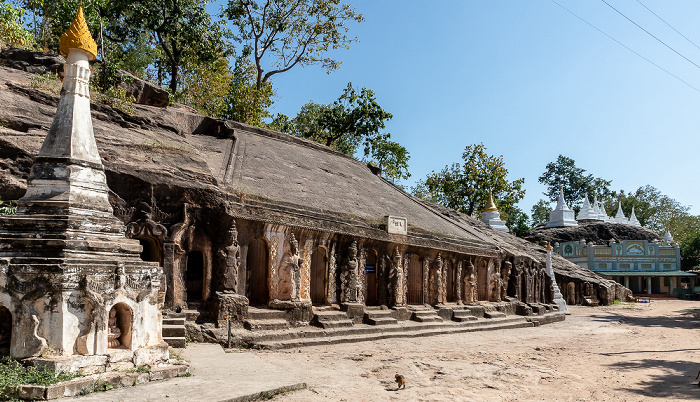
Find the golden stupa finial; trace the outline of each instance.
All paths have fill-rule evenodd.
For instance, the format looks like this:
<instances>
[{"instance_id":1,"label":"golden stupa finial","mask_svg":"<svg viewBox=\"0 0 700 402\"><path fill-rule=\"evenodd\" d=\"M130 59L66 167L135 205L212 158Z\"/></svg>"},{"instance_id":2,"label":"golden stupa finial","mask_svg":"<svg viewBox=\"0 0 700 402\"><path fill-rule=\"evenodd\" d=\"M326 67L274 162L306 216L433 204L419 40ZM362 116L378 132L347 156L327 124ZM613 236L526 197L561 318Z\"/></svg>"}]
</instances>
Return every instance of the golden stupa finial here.
<instances>
[{"instance_id":1,"label":"golden stupa finial","mask_svg":"<svg viewBox=\"0 0 700 402\"><path fill-rule=\"evenodd\" d=\"M547 251L552 251L553 249L550 242L548 240L546 243L546 247L545 247Z\"/></svg>"},{"instance_id":2,"label":"golden stupa finial","mask_svg":"<svg viewBox=\"0 0 700 402\"><path fill-rule=\"evenodd\" d=\"M97 45L90 33L84 17L82 7L79 7L78 12L67 31L61 36L59 49L62 55L67 56L69 48L75 48L84 50L90 54L89 60L95 60L97 53Z\"/></svg>"},{"instance_id":3,"label":"golden stupa finial","mask_svg":"<svg viewBox=\"0 0 700 402\"><path fill-rule=\"evenodd\" d=\"M489 193L489 200L483 211L485 212L490 211L496 211L498 210L493 200L492 191L490 188Z\"/></svg>"}]
</instances>

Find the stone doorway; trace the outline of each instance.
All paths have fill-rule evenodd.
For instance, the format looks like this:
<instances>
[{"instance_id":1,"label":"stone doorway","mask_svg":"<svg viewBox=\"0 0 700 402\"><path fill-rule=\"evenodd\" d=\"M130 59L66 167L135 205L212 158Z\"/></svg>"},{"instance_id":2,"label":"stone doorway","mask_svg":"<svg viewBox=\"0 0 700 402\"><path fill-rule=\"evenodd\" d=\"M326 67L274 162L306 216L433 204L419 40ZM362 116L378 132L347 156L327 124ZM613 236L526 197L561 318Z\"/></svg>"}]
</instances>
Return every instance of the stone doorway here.
<instances>
[{"instance_id":1,"label":"stone doorway","mask_svg":"<svg viewBox=\"0 0 700 402\"><path fill-rule=\"evenodd\" d=\"M248 296L250 305L266 305L269 299L268 276L268 254L267 245L265 241L261 239L254 239L249 245L247 255L248 283Z\"/></svg>"},{"instance_id":2,"label":"stone doorway","mask_svg":"<svg viewBox=\"0 0 700 402\"><path fill-rule=\"evenodd\" d=\"M201 251L190 251L187 256L187 264L185 274L185 285L188 302L196 301L200 301L203 299L204 289L204 269L205 265L204 256Z\"/></svg>"},{"instance_id":3,"label":"stone doorway","mask_svg":"<svg viewBox=\"0 0 700 402\"><path fill-rule=\"evenodd\" d=\"M364 269L366 277L365 284L366 284L365 303L368 306L375 306L379 305L377 290L377 252L374 250L370 250L367 255L367 258Z\"/></svg>"},{"instance_id":4,"label":"stone doorway","mask_svg":"<svg viewBox=\"0 0 700 402\"><path fill-rule=\"evenodd\" d=\"M7 356L9 355L11 343L12 331L12 316L9 310L0 304L0 355Z\"/></svg>"},{"instance_id":5,"label":"stone doorway","mask_svg":"<svg viewBox=\"0 0 700 402\"><path fill-rule=\"evenodd\" d=\"M112 307L109 313L108 324L108 347L112 349L131 349L132 343L132 333L133 313L130 307L123 303L118 303Z\"/></svg>"},{"instance_id":6,"label":"stone doorway","mask_svg":"<svg viewBox=\"0 0 700 402\"><path fill-rule=\"evenodd\" d=\"M328 276L327 270L328 262L327 253L325 247L316 247L313 252L311 259L310 286L311 300L313 305L322 305L326 303L327 276Z\"/></svg>"},{"instance_id":7,"label":"stone doorway","mask_svg":"<svg viewBox=\"0 0 700 402\"><path fill-rule=\"evenodd\" d=\"M407 300L408 304L419 305L424 303L423 296L423 269L421 259L418 255L411 255L410 258L408 273L408 296Z\"/></svg>"},{"instance_id":8,"label":"stone doorway","mask_svg":"<svg viewBox=\"0 0 700 402\"><path fill-rule=\"evenodd\" d=\"M454 270L453 265L449 259L444 262L444 267L446 275L446 302L453 302L456 300L455 295L455 284L454 277L455 273Z\"/></svg>"},{"instance_id":9,"label":"stone doorway","mask_svg":"<svg viewBox=\"0 0 700 402\"><path fill-rule=\"evenodd\" d=\"M136 239L138 239L142 247L142 251L140 255L141 259L145 261L158 262L162 265L162 255L160 242L154 238L145 237L141 237Z\"/></svg>"}]
</instances>

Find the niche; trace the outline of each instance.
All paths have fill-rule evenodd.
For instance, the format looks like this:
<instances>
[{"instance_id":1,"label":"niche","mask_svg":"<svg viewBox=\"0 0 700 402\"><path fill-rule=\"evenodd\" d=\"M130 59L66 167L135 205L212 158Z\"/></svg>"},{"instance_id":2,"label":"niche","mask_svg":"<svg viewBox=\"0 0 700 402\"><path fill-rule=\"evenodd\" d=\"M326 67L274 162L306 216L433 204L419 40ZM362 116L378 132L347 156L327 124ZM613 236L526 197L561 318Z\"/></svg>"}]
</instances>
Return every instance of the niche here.
<instances>
[{"instance_id":1,"label":"niche","mask_svg":"<svg viewBox=\"0 0 700 402\"><path fill-rule=\"evenodd\" d=\"M131 349L132 341L132 331L133 313L130 307L123 303L118 303L113 306L109 313L108 324L108 347L113 349L118 348L127 349Z\"/></svg>"},{"instance_id":2,"label":"niche","mask_svg":"<svg viewBox=\"0 0 700 402\"><path fill-rule=\"evenodd\" d=\"M9 351L11 343L12 329L12 315L8 309L1 305L0 306L0 355L9 355Z\"/></svg>"}]
</instances>

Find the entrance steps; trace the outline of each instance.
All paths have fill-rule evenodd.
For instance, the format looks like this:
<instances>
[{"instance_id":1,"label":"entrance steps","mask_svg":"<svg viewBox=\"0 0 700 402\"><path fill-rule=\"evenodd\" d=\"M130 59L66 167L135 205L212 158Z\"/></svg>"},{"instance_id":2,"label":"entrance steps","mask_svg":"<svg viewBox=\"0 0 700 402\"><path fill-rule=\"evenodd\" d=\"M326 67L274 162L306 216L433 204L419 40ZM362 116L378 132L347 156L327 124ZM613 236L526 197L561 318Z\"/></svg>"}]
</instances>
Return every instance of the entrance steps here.
<instances>
[{"instance_id":1,"label":"entrance steps","mask_svg":"<svg viewBox=\"0 0 700 402\"><path fill-rule=\"evenodd\" d=\"M370 310L365 310L363 321L366 325L367 324L375 326L380 326L396 324L397 320L392 315L392 310L378 310L372 309Z\"/></svg>"},{"instance_id":2,"label":"entrance steps","mask_svg":"<svg viewBox=\"0 0 700 402\"><path fill-rule=\"evenodd\" d=\"M314 316L311 322L311 324L325 329L347 327L353 326L353 321L349 319L348 315L344 312L337 310L329 310L323 309L323 310L314 308Z\"/></svg>"},{"instance_id":3,"label":"entrance steps","mask_svg":"<svg viewBox=\"0 0 700 402\"><path fill-rule=\"evenodd\" d=\"M186 333L185 322L186 318L184 313L171 313L163 316L162 325L162 339L170 346L176 348L186 348Z\"/></svg>"},{"instance_id":4,"label":"entrance steps","mask_svg":"<svg viewBox=\"0 0 700 402\"><path fill-rule=\"evenodd\" d=\"M502 312L496 311L484 311L484 318L491 319L500 318L502 318L506 317L506 314Z\"/></svg>"},{"instance_id":5,"label":"entrance steps","mask_svg":"<svg viewBox=\"0 0 700 402\"><path fill-rule=\"evenodd\" d=\"M430 308L418 308L408 307L412 311L410 319L414 321L423 323L434 322L441 322L444 320L438 314L437 310Z\"/></svg>"},{"instance_id":6,"label":"entrance steps","mask_svg":"<svg viewBox=\"0 0 700 402\"><path fill-rule=\"evenodd\" d=\"M289 323L286 318L286 312L283 310L268 309L264 308L248 307L248 318L243 323L244 328L248 330L255 331L283 330L289 328Z\"/></svg>"},{"instance_id":7,"label":"entrance steps","mask_svg":"<svg viewBox=\"0 0 700 402\"><path fill-rule=\"evenodd\" d=\"M542 321L534 322L526 317L520 316L510 316L502 318L493 318L489 319L479 318L462 322L449 321L424 323L408 320L383 325L357 324L351 327L324 329L313 327L296 328L274 333L250 333L245 342L253 348L270 349L283 349L308 346L316 346L379 340L393 338L406 338L503 329L533 327L546 322L564 321L565 314L556 312L542 317Z\"/></svg>"},{"instance_id":8,"label":"entrance steps","mask_svg":"<svg viewBox=\"0 0 700 402\"><path fill-rule=\"evenodd\" d=\"M467 306L460 306L458 307L453 307L451 320L458 322L474 321L478 319Z\"/></svg>"}]
</instances>

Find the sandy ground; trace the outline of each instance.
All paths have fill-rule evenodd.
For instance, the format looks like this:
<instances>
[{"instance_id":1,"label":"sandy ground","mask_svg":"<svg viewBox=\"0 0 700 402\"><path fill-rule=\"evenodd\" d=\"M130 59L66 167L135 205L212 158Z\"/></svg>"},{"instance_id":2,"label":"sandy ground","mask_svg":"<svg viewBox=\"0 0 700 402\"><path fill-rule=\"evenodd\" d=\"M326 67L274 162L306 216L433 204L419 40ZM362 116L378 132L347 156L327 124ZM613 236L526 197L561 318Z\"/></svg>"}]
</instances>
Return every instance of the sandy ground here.
<instances>
[{"instance_id":1,"label":"sandy ground","mask_svg":"<svg viewBox=\"0 0 700 402\"><path fill-rule=\"evenodd\" d=\"M574 306L566 321L540 327L409 339L400 339L279 351L258 351L257 355L308 384L308 389L274 397L279 401L381 401L385 400L428 401L522 401L539 400L586 401L700 400L700 390L695 379L700 367L700 302L673 300L639 304L594 308ZM394 379L395 372L403 374L407 380L406 389L397 391Z\"/></svg>"}]
</instances>

